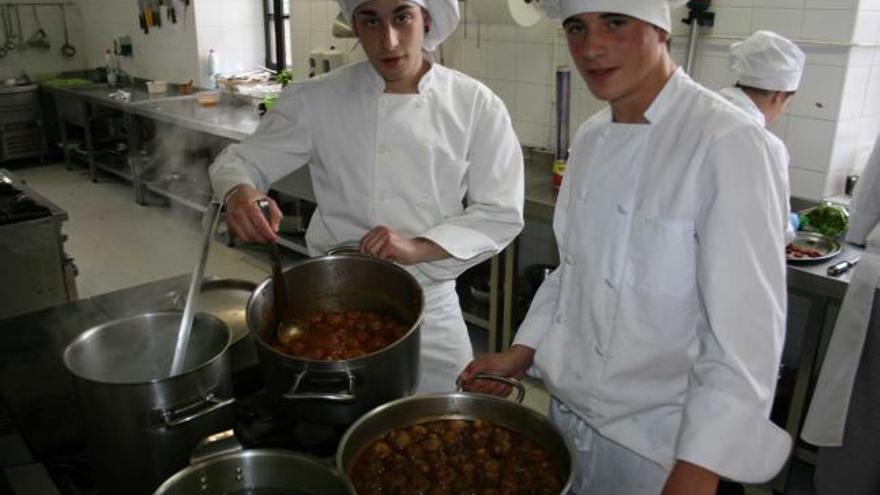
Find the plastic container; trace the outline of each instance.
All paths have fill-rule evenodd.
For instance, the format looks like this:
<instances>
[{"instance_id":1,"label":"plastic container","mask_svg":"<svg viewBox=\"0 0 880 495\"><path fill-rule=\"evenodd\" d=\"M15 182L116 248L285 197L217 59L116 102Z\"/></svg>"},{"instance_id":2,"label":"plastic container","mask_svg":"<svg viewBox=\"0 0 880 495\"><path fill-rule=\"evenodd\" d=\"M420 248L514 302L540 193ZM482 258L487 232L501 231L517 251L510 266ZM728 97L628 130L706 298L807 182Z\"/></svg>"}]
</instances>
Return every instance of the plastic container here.
<instances>
[{"instance_id":1,"label":"plastic container","mask_svg":"<svg viewBox=\"0 0 880 495\"><path fill-rule=\"evenodd\" d=\"M215 91L209 91L197 93L197 100L200 105L205 106L213 106L218 104L220 100L220 93Z\"/></svg>"},{"instance_id":2,"label":"plastic container","mask_svg":"<svg viewBox=\"0 0 880 495\"><path fill-rule=\"evenodd\" d=\"M167 92L168 86L167 81L157 80L153 81L146 81L147 90L149 94L159 94Z\"/></svg>"}]
</instances>

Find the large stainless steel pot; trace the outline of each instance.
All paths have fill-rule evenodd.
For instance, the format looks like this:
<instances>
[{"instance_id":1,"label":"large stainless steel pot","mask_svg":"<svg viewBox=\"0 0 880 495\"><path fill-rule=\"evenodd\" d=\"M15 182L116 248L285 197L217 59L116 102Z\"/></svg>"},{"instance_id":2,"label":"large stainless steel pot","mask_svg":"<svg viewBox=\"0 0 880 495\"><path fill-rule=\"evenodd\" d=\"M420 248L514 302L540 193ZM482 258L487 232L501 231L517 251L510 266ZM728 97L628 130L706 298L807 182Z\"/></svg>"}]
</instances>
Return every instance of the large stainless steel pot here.
<instances>
[{"instance_id":1,"label":"large stainless steel pot","mask_svg":"<svg viewBox=\"0 0 880 495\"><path fill-rule=\"evenodd\" d=\"M452 419L483 420L502 426L525 436L535 442L550 453L554 463L562 468L565 482L560 494L566 494L571 486L571 474L574 470L572 449L568 442L546 417L533 410L519 404L498 397L480 394L459 392L403 398L380 406L362 417L348 428L341 440L336 454L336 466L347 475L359 455L375 441L390 431L429 421ZM515 383L520 393L516 400L521 402L524 393L521 384ZM497 378L481 375L482 378Z\"/></svg>"},{"instance_id":2,"label":"large stainless steel pot","mask_svg":"<svg viewBox=\"0 0 880 495\"><path fill-rule=\"evenodd\" d=\"M194 452L190 466L180 471L167 480L155 491L154 495L212 495L219 494L242 495L355 495L355 491L348 479L336 470L312 457L288 451L271 449L253 449L243 450L231 429L211 436L202 441Z\"/></svg>"},{"instance_id":3,"label":"large stainless steel pot","mask_svg":"<svg viewBox=\"0 0 880 495\"><path fill-rule=\"evenodd\" d=\"M248 326L256 337L258 358L268 388L279 401L279 405L300 419L322 424L349 424L375 406L412 394L418 382L419 372L420 326L424 303L423 291L415 278L402 268L378 259L357 254L338 254L307 259L284 270L288 302L295 317L316 311L341 311L354 308L388 313L409 326L407 334L390 346L360 358L340 361L319 361L289 356L274 349L271 345L275 338L276 327L271 278L262 282L250 298L247 308Z\"/></svg>"},{"instance_id":4,"label":"large stainless steel pot","mask_svg":"<svg viewBox=\"0 0 880 495\"><path fill-rule=\"evenodd\" d=\"M138 315L109 322L86 331L73 341L64 352L65 364L74 377L84 421L90 461L105 494L149 494L164 480L188 463L189 453L199 440L211 433L229 428L232 423L232 396L228 352L230 337L227 326L215 317L200 313L195 316L183 373L170 377L170 369L181 316L181 312L159 312Z\"/></svg>"}]
</instances>

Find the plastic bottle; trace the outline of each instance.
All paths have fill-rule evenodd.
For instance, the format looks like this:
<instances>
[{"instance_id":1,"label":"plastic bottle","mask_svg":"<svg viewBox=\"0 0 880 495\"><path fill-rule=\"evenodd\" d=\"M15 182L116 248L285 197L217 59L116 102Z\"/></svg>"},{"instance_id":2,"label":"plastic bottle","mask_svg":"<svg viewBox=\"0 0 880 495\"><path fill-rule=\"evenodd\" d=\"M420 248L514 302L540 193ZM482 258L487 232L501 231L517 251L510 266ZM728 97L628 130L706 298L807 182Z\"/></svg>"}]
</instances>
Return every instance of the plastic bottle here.
<instances>
[{"instance_id":1,"label":"plastic bottle","mask_svg":"<svg viewBox=\"0 0 880 495\"><path fill-rule=\"evenodd\" d=\"M211 89L216 89L217 85L217 79L216 77L219 71L219 55L214 49L210 49L209 51L207 68L208 76L208 87Z\"/></svg>"},{"instance_id":2,"label":"plastic bottle","mask_svg":"<svg viewBox=\"0 0 880 495\"><path fill-rule=\"evenodd\" d=\"M117 83L117 70L115 62L114 57L110 49L104 49L104 64L106 71L106 75L108 84L112 86Z\"/></svg>"}]
</instances>

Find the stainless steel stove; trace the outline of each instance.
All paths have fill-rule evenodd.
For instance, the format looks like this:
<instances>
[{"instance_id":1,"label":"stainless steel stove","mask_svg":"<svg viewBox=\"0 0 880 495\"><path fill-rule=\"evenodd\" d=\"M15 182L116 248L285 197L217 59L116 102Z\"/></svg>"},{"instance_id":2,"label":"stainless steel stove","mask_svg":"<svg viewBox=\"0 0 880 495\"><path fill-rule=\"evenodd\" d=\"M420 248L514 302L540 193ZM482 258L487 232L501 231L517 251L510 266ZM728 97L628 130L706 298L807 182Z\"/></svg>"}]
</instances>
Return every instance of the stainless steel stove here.
<instances>
[{"instance_id":1,"label":"stainless steel stove","mask_svg":"<svg viewBox=\"0 0 880 495\"><path fill-rule=\"evenodd\" d=\"M4 279L0 287L0 319L53 306L77 299L75 279L76 269L72 259L64 252L63 243L66 238L62 232L62 223L69 218L66 212L40 195L7 169L0 169L0 273Z\"/></svg>"}]
</instances>

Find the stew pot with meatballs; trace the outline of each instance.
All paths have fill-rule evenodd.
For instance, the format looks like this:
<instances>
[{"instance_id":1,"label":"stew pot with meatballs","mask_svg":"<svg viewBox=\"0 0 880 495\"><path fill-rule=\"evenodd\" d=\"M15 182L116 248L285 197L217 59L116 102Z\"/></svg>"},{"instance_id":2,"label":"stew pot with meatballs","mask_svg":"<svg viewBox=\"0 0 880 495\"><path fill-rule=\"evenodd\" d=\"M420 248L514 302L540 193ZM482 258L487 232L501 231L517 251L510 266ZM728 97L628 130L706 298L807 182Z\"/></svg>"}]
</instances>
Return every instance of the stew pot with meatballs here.
<instances>
[{"instance_id":1,"label":"stew pot with meatballs","mask_svg":"<svg viewBox=\"0 0 880 495\"><path fill-rule=\"evenodd\" d=\"M501 495L557 495L566 493L570 487L573 457L570 445L546 417L517 403L489 395L459 392L400 399L374 409L351 426L341 440L336 459L338 469L348 475L358 495L393 494L457 495L462 494ZM481 374L481 378L499 378Z\"/></svg>"},{"instance_id":2,"label":"stew pot with meatballs","mask_svg":"<svg viewBox=\"0 0 880 495\"><path fill-rule=\"evenodd\" d=\"M301 323L303 330L290 338L279 339L273 301L273 287L271 277L256 287L247 305L246 317L249 329L255 338L260 368L268 389L285 413L306 421L321 424L349 425L366 412L381 404L410 395L417 385L419 372L420 328L424 304L422 288L414 277L404 269L392 263L359 254L334 254L304 260L287 268L283 273L289 313Z\"/></svg>"}]
</instances>

